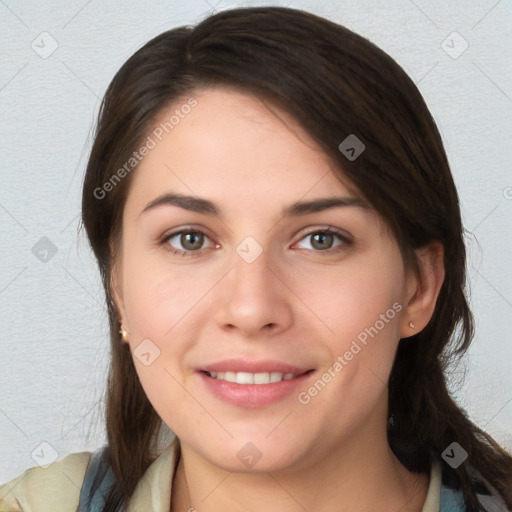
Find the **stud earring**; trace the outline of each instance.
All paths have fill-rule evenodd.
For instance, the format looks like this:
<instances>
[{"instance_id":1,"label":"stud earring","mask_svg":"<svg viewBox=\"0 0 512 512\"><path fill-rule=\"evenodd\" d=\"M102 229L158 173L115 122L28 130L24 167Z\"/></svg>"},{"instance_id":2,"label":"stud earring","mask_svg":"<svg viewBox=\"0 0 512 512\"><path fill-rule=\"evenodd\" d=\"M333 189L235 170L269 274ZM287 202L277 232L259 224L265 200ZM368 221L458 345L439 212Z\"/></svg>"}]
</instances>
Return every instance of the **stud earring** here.
<instances>
[{"instance_id":1,"label":"stud earring","mask_svg":"<svg viewBox=\"0 0 512 512\"><path fill-rule=\"evenodd\" d=\"M409 326L411 329L415 329L415 326L413 322L411 321L409 322Z\"/></svg>"},{"instance_id":2,"label":"stud earring","mask_svg":"<svg viewBox=\"0 0 512 512\"><path fill-rule=\"evenodd\" d=\"M125 331L122 327L119 331L119 332L122 336L123 341L126 342L127 342L127 335L128 335L127 331Z\"/></svg>"}]
</instances>

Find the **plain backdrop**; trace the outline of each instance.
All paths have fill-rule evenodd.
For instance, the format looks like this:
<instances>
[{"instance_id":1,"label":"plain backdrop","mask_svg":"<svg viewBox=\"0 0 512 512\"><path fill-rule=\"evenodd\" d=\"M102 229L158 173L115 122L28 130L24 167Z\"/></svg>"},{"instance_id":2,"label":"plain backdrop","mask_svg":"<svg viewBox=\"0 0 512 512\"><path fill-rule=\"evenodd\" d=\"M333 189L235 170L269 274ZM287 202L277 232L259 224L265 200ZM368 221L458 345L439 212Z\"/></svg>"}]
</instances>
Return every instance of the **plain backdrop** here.
<instances>
[{"instance_id":1,"label":"plain backdrop","mask_svg":"<svg viewBox=\"0 0 512 512\"><path fill-rule=\"evenodd\" d=\"M214 11L240 6L279 5L307 10L344 25L367 38L391 55L408 73L422 92L442 135L460 195L469 254L468 272L472 305L476 319L476 337L466 360L451 371L451 390L472 419L512 450L512 347L510 329L512 314L512 143L512 3L507 0L433 2L429 0L344 1L222 2L212 0L129 2L118 0L29 1L1 0L0 5L0 113L2 134L0 144L0 219L1 239L0 308L1 316L0 347L0 483L37 464L33 454L42 450L61 458L70 453L94 449L105 443L102 421L102 401L108 357L108 325L99 275L86 239L77 233L83 177L95 118L105 88L124 61L149 39L173 27L196 23Z\"/></svg>"}]
</instances>

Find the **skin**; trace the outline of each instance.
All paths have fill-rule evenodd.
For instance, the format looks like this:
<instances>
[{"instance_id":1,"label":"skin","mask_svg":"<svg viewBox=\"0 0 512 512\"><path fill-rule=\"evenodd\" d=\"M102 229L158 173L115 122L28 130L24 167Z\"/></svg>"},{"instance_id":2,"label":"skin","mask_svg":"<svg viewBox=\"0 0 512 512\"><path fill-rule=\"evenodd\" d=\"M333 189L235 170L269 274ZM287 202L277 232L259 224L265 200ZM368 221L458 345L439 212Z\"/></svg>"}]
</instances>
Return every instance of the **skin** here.
<instances>
[{"instance_id":1,"label":"skin","mask_svg":"<svg viewBox=\"0 0 512 512\"><path fill-rule=\"evenodd\" d=\"M121 249L114 270L113 286L116 303L132 351L146 338L159 347L160 355L147 367L134 357L136 368L146 394L160 416L180 439L182 454L173 484L171 511L186 511L191 505L202 511L375 511L420 511L426 496L429 476L411 474L392 453L386 440L387 383L399 340L420 331L430 319L444 276L441 247L435 243L418 252L422 271L420 277L406 271L396 241L371 207L339 207L284 219L280 212L291 203L333 196L356 197L347 181L338 179L324 153L288 114L236 90L219 87L194 92L198 104L142 161L134 174L124 211ZM233 406L209 394L195 370L199 367L234 355L255 359L275 359L317 370L309 385L346 352L357 335L376 322L396 302L402 307L324 389L305 406L298 402L296 393L267 407L252 409ZM141 213L149 202L168 191L212 200L222 212L221 219L168 204ZM163 236L192 226L206 233L203 245L189 258L166 251L166 245L193 252L179 236L161 244ZM235 250L247 236L253 236L264 252L249 264ZM340 230L352 243L333 237L327 251L319 248L310 232L323 232L327 226ZM244 466L236 455L249 440L263 455L251 469ZM168 119L178 104L163 112L157 123Z\"/></svg>"}]
</instances>

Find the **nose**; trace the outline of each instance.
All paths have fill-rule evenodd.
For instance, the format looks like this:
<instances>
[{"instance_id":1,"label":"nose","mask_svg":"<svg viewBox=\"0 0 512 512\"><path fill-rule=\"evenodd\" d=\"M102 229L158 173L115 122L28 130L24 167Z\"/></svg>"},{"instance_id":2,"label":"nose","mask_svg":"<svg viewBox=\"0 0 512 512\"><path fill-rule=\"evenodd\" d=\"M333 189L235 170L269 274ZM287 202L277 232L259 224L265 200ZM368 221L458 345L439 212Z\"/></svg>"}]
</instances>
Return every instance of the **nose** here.
<instances>
[{"instance_id":1,"label":"nose","mask_svg":"<svg viewBox=\"0 0 512 512\"><path fill-rule=\"evenodd\" d=\"M293 321L291 298L293 294L286 285L286 279L276 263L271 261L267 252L265 250L250 264L236 253L234 254L232 269L223 280L218 290L215 318L218 326L224 331L239 331L240 336L247 338L254 338L260 335L268 336L277 334L289 328Z\"/></svg>"}]
</instances>

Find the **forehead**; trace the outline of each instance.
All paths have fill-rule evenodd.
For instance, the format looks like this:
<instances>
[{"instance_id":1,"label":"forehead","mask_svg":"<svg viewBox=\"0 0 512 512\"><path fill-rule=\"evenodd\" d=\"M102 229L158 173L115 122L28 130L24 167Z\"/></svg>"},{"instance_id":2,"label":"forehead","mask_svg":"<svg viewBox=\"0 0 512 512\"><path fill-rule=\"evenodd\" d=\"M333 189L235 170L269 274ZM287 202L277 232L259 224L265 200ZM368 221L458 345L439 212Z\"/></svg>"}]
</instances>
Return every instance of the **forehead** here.
<instances>
[{"instance_id":1,"label":"forehead","mask_svg":"<svg viewBox=\"0 0 512 512\"><path fill-rule=\"evenodd\" d=\"M139 164L132 179L130 197L140 203L169 190L211 198L222 203L240 203L258 205L261 200L275 198L279 203L295 201L300 197L339 194L350 195L348 187L341 182L332 171L333 166L328 157L289 113L254 96L231 88L217 87L193 92L190 96L169 106L158 115L149 134L154 146ZM191 108L184 108L190 101L191 96L196 104Z\"/></svg>"}]
</instances>

